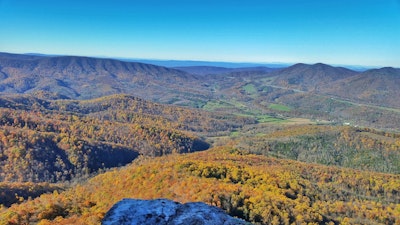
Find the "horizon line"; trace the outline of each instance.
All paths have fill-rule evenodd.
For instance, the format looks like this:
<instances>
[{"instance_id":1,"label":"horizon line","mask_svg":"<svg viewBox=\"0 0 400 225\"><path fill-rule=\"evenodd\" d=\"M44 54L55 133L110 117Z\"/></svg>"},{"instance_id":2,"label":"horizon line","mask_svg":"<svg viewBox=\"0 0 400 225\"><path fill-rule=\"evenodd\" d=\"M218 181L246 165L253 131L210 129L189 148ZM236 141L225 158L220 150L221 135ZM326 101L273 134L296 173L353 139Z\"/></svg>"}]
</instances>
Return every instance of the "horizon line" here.
<instances>
[{"instance_id":1,"label":"horizon line","mask_svg":"<svg viewBox=\"0 0 400 225\"><path fill-rule=\"evenodd\" d=\"M95 55L64 54L52 53L23 52L25 53L6 52L0 51L0 53L26 55L38 56L47 57L64 57L62 56L81 57L96 58L105 59L111 59L123 61L132 60L150 61L169 62L182 62L205 63L210 63L233 64L247 64L257 66L273 66L273 68L279 68L292 66L296 64L305 64L312 65L320 63L336 67L344 67L349 69L360 70L376 69L381 68L389 67L396 68L400 68L400 67L390 66L386 66L378 65L380 66L365 65L355 64L329 63L325 63L321 61L317 62L266 62L244 61L240 61L218 60L196 59L174 59L152 58L129 57L117 56Z\"/></svg>"}]
</instances>

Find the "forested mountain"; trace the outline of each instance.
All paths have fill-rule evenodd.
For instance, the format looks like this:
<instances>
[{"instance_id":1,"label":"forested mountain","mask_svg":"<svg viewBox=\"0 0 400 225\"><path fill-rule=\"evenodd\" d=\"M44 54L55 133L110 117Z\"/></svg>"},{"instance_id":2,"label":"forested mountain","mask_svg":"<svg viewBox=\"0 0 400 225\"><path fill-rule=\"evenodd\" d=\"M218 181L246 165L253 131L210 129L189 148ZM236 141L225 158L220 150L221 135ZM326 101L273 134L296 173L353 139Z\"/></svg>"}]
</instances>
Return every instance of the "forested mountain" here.
<instances>
[{"instance_id":1,"label":"forested mountain","mask_svg":"<svg viewBox=\"0 0 400 225\"><path fill-rule=\"evenodd\" d=\"M275 80L272 84L280 86L287 88L300 90L303 91L317 91L324 88L322 87L328 85L332 82L353 76L357 74L357 72L341 67L333 67L325 64L319 63L312 65L303 64L299 63L287 68L282 69L274 72L273 76L277 76Z\"/></svg>"},{"instance_id":2,"label":"forested mountain","mask_svg":"<svg viewBox=\"0 0 400 225\"><path fill-rule=\"evenodd\" d=\"M45 57L51 57L46 55L32 54L17 54L2 52L0 52L0 57L3 61L3 59L8 59L25 60L30 60L39 59Z\"/></svg>"},{"instance_id":3,"label":"forested mountain","mask_svg":"<svg viewBox=\"0 0 400 225\"><path fill-rule=\"evenodd\" d=\"M150 99L156 99L161 100L166 96L170 98L179 96L178 94L189 97L199 95L198 89L189 87L181 88L184 83L195 83L196 79L194 76L181 71L147 64L131 62L126 62L110 59L105 59L82 57L69 56L43 57L34 56L34 57L3 54L0 58L0 91L4 93L34 93L37 91L44 91L53 93L71 99L89 99L113 94L124 93L132 94ZM180 90L184 90L181 94Z\"/></svg>"},{"instance_id":4,"label":"forested mountain","mask_svg":"<svg viewBox=\"0 0 400 225\"><path fill-rule=\"evenodd\" d=\"M41 56L0 53L0 93L48 93L50 98L79 99L90 99L120 93L133 95L158 102L200 107L209 100L222 99L214 94L216 93L226 96L221 100L229 99L243 85L247 82L253 82L258 88L255 94L261 95L268 88L280 96L289 94L282 93L282 89L336 97L356 103L370 104L395 108L400 107L397 100L400 95L398 87L400 81L399 69L390 68L374 69L363 72L358 72L341 67L335 67L320 63L312 65L298 64L283 69L273 69L265 67L230 68L200 66L190 67L180 67L176 69L133 62L127 62L111 59L106 59L70 56Z\"/></svg>"},{"instance_id":5,"label":"forested mountain","mask_svg":"<svg viewBox=\"0 0 400 225\"><path fill-rule=\"evenodd\" d=\"M98 170L130 163L134 159L140 154L147 155L161 155L176 152L189 152L207 149L209 145L189 132L215 132L237 128L252 121L245 118L228 120L217 114L211 115L207 113L152 103L135 97L121 95L85 101L49 101L25 96L2 98L3 106L0 110L1 139L0 144L0 181L47 181L51 182L68 180L75 176L85 175Z\"/></svg>"},{"instance_id":6,"label":"forested mountain","mask_svg":"<svg viewBox=\"0 0 400 225\"><path fill-rule=\"evenodd\" d=\"M200 201L220 207L233 216L239 217L256 224L389 224L398 224L400 216L399 212L400 202L399 196L400 184L400 176L302 163L294 161L270 158L249 154L227 146L203 152L184 155L175 155L151 159L142 159L131 165L99 175L85 183L61 193L45 194L38 198L11 207L0 214L0 223L7 224L99 224L104 215L113 204L124 198L138 198L142 199L167 198L182 202Z\"/></svg>"},{"instance_id":7,"label":"forested mountain","mask_svg":"<svg viewBox=\"0 0 400 225\"><path fill-rule=\"evenodd\" d=\"M208 75L206 80L208 88L212 91L214 100L206 103L203 108L233 111L238 109L242 109L241 113L260 115L266 114L281 117L299 117L320 120L325 120L340 124L350 124L354 126L363 126L399 132L400 122L400 116L399 97L400 89L396 88L399 84L398 69L386 68L366 71L361 73L342 68L321 64L310 65L302 64L296 64L294 66L262 74L247 73L229 74L228 76Z\"/></svg>"},{"instance_id":8,"label":"forested mountain","mask_svg":"<svg viewBox=\"0 0 400 225\"><path fill-rule=\"evenodd\" d=\"M122 198L169 198L179 202L200 201L220 207L230 214L256 224L399 224L400 194L400 105L399 101L400 69L384 68L359 72L320 63L312 65L298 64L282 69L256 68L225 68L202 66L175 69L140 63L86 57L25 55L0 53L0 224L98 224L111 206Z\"/></svg>"},{"instance_id":9,"label":"forested mountain","mask_svg":"<svg viewBox=\"0 0 400 225\"><path fill-rule=\"evenodd\" d=\"M389 173L400 174L400 134L384 132L372 129L347 126L316 125L304 124L299 124L282 126L274 129L270 127L255 127L250 131L241 130L243 133L233 138L238 148L253 153L280 158L287 158L303 162L354 168L355 169L374 171Z\"/></svg>"},{"instance_id":10,"label":"forested mountain","mask_svg":"<svg viewBox=\"0 0 400 225\"><path fill-rule=\"evenodd\" d=\"M400 88L400 69L390 68L385 68L369 70L352 77L338 81L323 88L323 92L331 94L342 98L364 103L367 104L372 104L380 106L396 108L400 108Z\"/></svg>"}]
</instances>

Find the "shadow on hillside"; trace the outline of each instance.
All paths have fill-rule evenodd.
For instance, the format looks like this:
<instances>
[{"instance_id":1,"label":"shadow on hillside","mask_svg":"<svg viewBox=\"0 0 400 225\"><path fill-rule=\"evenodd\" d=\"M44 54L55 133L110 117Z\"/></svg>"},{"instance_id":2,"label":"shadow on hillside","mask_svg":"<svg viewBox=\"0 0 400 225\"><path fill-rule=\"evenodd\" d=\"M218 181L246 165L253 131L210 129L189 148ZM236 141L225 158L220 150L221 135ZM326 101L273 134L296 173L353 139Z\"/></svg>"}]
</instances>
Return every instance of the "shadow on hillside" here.
<instances>
[{"instance_id":1,"label":"shadow on hillside","mask_svg":"<svg viewBox=\"0 0 400 225\"><path fill-rule=\"evenodd\" d=\"M192 146L193 152L202 151L206 150L210 148L210 144L200 139L195 139Z\"/></svg>"}]
</instances>

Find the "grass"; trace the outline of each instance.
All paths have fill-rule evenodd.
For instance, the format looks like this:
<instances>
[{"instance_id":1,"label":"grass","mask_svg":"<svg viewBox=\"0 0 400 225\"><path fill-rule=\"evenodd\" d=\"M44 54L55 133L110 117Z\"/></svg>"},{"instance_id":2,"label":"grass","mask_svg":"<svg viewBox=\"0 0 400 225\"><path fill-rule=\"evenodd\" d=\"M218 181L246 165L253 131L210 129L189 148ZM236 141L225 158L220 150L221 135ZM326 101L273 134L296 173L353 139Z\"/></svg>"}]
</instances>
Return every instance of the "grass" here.
<instances>
[{"instance_id":1,"label":"grass","mask_svg":"<svg viewBox=\"0 0 400 225\"><path fill-rule=\"evenodd\" d=\"M226 102L222 101L212 100L214 101L209 101L204 105L201 107L206 110L212 111L222 108L230 108L234 107L230 104Z\"/></svg>"},{"instance_id":2,"label":"grass","mask_svg":"<svg viewBox=\"0 0 400 225\"><path fill-rule=\"evenodd\" d=\"M257 92L257 90L253 84L247 84L241 88L245 91L246 91L247 94L256 94Z\"/></svg>"},{"instance_id":3,"label":"grass","mask_svg":"<svg viewBox=\"0 0 400 225\"><path fill-rule=\"evenodd\" d=\"M287 106L279 104L271 104L270 103L269 108L274 110L281 111L290 112L291 110L291 108Z\"/></svg>"},{"instance_id":4,"label":"grass","mask_svg":"<svg viewBox=\"0 0 400 225\"><path fill-rule=\"evenodd\" d=\"M319 124L317 123L316 122L309 119L303 118L291 118L287 120L286 119L286 124L289 125L297 125L314 124ZM320 124L328 124L331 122L327 121L322 121L324 122L320 122Z\"/></svg>"},{"instance_id":5,"label":"grass","mask_svg":"<svg viewBox=\"0 0 400 225\"><path fill-rule=\"evenodd\" d=\"M260 80L264 83L270 84L268 83L270 83L276 79L275 77L267 77Z\"/></svg>"},{"instance_id":6,"label":"grass","mask_svg":"<svg viewBox=\"0 0 400 225\"><path fill-rule=\"evenodd\" d=\"M258 114L258 112L251 109L247 106L239 101L235 100L236 99L232 99L228 101L213 100L209 101L204 105L201 107L205 110L209 111L226 110L226 112L239 116L253 116Z\"/></svg>"},{"instance_id":7,"label":"grass","mask_svg":"<svg viewBox=\"0 0 400 225\"><path fill-rule=\"evenodd\" d=\"M240 133L239 131L232 131L230 134L231 137L239 137Z\"/></svg>"},{"instance_id":8,"label":"grass","mask_svg":"<svg viewBox=\"0 0 400 225\"><path fill-rule=\"evenodd\" d=\"M346 100L335 98L330 98L333 100L337 102L345 103L351 105L359 106L363 106L367 107L374 108L382 110L390 111L400 113L400 109L387 107L374 105L368 104L364 104L360 103L352 102L348 100Z\"/></svg>"},{"instance_id":9,"label":"grass","mask_svg":"<svg viewBox=\"0 0 400 225\"><path fill-rule=\"evenodd\" d=\"M205 110L211 111L215 111L219 109L235 109L239 111L237 111L232 113L233 115L247 117L251 117L256 118L259 123L281 123L287 121L286 119L285 119L274 117L270 115L262 114L259 110L255 109L249 108L247 106L240 102L235 100L232 100L228 102L222 101L214 100L212 101L208 101L202 108ZM282 105L274 104L270 104L275 106L275 109L280 109L281 111L285 111L290 110L290 108ZM239 134L236 132L232 132L229 136L235 136Z\"/></svg>"},{"instance_id":10,"label":"grass","mask_svg":"<svg viewBox=\"0 0 400 225\"><path fill-rule=\"evenodd\" d=\"M260 123L280 123L285 121L285 119L273 117L269 115L259 115L261 116L257 116L257 121Z\"/></svg>"}]
</instances>

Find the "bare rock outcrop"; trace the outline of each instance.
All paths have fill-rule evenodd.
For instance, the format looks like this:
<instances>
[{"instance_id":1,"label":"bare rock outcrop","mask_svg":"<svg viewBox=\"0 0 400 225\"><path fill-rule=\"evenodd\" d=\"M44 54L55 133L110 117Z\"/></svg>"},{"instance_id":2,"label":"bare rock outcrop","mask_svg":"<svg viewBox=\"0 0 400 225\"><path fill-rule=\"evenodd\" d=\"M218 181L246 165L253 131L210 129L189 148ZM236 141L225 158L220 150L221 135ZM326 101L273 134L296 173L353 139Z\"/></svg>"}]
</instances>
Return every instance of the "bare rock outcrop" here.
<instances>
[{"instance_id":1,"label":"bare rock outcrop","mask_svg":"<svg viewBox=\"0 0 400 225\"><path fill-rule=\"evenodd\" d=\"M232 225L251 224L244 221L227 215L222 209L200 202L196 202L183 204L166 199L147 200L129 199L123 199L112 207L105 216L102 222L103 225L189 225Z\"/></svg>"}]
</instances>

